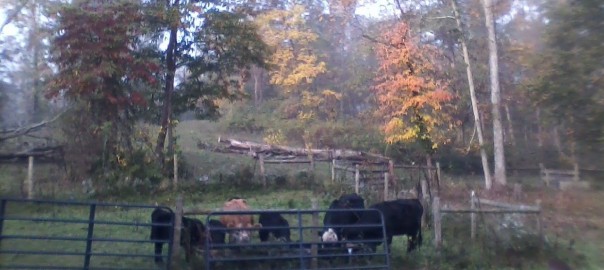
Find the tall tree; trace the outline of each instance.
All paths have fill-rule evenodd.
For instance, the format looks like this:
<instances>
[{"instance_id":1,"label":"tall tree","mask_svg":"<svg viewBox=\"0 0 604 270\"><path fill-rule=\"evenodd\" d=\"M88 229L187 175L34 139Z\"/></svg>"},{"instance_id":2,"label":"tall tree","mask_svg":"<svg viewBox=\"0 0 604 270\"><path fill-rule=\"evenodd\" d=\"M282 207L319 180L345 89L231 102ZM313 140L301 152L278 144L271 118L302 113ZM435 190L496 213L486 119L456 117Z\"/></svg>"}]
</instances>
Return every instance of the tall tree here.
<instances>
[{"instance_id":1,"label":"tall tree","mask_svg":"<svg viewBox=\"0 0 604 270\"><path fill-rule=\"evenodd\" d=\"M240 91L244 79L248 77L248 71L253 64L265 68L264 57L268 54L266 46L258 35L256 28L244 14L234 11L237 3L228 1L198 1L174 0L165 2L157 1L151 3L150 17L160 22L157 29L168 31L168 43L165 53L164 89L163 98L159 100L162 105L162 111L160 119L161 128L157 138L155 153L160 163L164 162L164 148L167 135L170 129L173 110L180 110L193 109L201 104L203 111L213 115L217 113L215 100L223 98L232 99L241 98L244 93ZM175 73L180 66L188 75L186 81L177 85L174 79ZM169 140L169 147L173 140Z\"/></svg>"},{"instance_id":2,"label":"tall tree","mask_svg":"<svg viewBox=\"0 0 604 270\"><path fill-rule=\"evenodd\" d=\"M427 45L420 45L419 40L411 35L409 28L404 22L398 22L393 26L383 30L383 41L378 44L376 49L380 65L375 87L379 103L378 113L385 118L385 123L383 127L387 143L412 142L419 142L426 154L427 161L430 165L432 155L439 145L447 142L444 131L450 127L444 108L453 97L447 88L447 82L436 64L439 53L435 48Z\"/></svg>"},{"instance_id":3,"label":"tall tree","mask_svg":"<svg viewBox=\"0 0 604 270\"><path fill-rule=\"evenodd\" d=\"M551 3L547 13L549 21L545 28L544 35L545 46L541 53L533 59L533 68L536 72L535 79L530 80L527 84L534 101L541 109L543 119L559 130L555 144L563 147L569 159L564 163L577 162L578 152L584 156L581 161L594 164L594 157L601 157L602 143L604 136L604 111L602 104L602 97L604 93L604 52L601 45L604 41L604 35L600 29L604 19L602 12L601 1L592 0L582 1L562 1L558 3Z\"/></svg>"},{"instance_id":4,"label":"tall tree","mask_svg":"<svg viewBox=\"0 0 604 270\"><path fill-rule=\"evenodd\" d=\"M507 184L505 158L505 152L503 138L503 128L501 118L500 102L501 98L499 80L499 72L497 46L497 41L495 29L495 21L493 15L493 4L491 0L483 0L483 7L485 15L485 23L488 34L489 64L491 88L491 102L492 108L493 130L494 158L495 170L494 174L496 183L504 186Z\"/></svg>"},{"instance_id":5,"label":"tall tree","mask_svg":"<svg viewBox=\"0 0 604 270\"><path fill-rule=\"evenodd\" d=\"M485 179L485 185L487 189L490 189L492 185L492 181L491 177L489 164L484 142L483 134L478 107L478 102L476 97L476 93L474 85L474 77L472 71L472 67L465 36L459 12L457 6L457 0L450 0L457 26L461 34L460 37L460 41L462 48L463 58L466 65L466 73L470 94L475 127L477 132L480 150L482 166Z\"/></svg>"}]
</instances>

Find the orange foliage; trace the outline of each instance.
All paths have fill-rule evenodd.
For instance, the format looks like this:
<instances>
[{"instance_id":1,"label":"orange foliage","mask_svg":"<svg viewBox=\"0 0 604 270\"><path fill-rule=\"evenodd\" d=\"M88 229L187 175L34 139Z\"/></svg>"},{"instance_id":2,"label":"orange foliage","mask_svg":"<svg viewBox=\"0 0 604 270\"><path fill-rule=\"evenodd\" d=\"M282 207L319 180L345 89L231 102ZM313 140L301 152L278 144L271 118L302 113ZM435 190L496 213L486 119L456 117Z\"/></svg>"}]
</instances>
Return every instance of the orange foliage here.
<instances>
[{"instance_id":1,"label":"orange foliage","mask_svg":"<svg viewBox=\"0 0 604 270\"><path fill-rule=\"evenodd\" d=\"M386 135L386 139L389 143L413 141L419 139L424 140L429 139L432 148L436 148L436 143L445 141L445 138L439 138L440 127L449 122L443 108L453 97L448 90L448 82L443 78L441 70L435 64L439 55L438 50L432 46L420 45L419 40L411 35L409 27L402 21L384 31L380 42L376 48L377 56L380 64L374 87L376 91L379 104L378 114L385 118L386 123L383 128Z\"/></svg>"}]
</instances>

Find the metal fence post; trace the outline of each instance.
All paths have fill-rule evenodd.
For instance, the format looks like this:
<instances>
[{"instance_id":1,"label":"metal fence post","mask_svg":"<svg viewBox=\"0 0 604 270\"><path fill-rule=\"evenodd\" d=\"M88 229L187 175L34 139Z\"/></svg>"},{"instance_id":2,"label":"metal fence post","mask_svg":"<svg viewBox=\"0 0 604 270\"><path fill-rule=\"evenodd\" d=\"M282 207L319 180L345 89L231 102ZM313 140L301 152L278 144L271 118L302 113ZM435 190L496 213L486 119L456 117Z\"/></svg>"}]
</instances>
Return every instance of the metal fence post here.
<instances>
[{"instance_id":1,"label":"metal fence post","mask_svg":"<svg viewBox=\"0 0 604 270\"><path fill-rule=\"evenodd\" d=\"M3 227L5 211L7 201L5 199L1 199L3 200L0 200L0 242L1 244L2 236L1 238L3 231Z\"/></svg>"},{"instance_id":2,"label":"metal fence post","mask_svg":"<svg viewBox=\"0 0 604 270\"><path fill-rule=\"evenodd\" d=\"M90 262L92 245L92 241L94 226L95 214L96 208L96 204L91 204L90 206L89 215L89 219L87 236L86 241L86 249L84 263L84 269L89 269L90 267Z\"/></svg>"}]
</instances>

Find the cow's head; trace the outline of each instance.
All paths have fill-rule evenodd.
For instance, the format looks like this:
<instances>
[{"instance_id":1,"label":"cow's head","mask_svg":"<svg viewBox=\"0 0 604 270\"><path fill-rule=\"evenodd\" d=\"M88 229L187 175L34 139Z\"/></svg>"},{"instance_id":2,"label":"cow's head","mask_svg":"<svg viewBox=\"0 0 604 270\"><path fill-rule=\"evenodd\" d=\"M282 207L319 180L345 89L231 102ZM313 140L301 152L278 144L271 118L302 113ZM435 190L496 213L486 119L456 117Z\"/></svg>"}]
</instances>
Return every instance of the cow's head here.
<instances>
[{"instance_id":1,"label":"cow's head","mask_svg":"<svg viewBox=\"0 0 604 270\"><path fill-rule=\"evenodd\" d=\"M338 237L335 231L331 228L328 229L328 230L322 233L321 237L321 241L324 242L336 242L338 241Z\"/></svg>"},{"instance_id":2,"label":"cow's head","mask_svg":"<svg viewBox=\"0 0 604 270\"><path fill-rule=\"evenodd\" d=\"M238 244L247 243L251 242L252 234L251 229L254 228L260 228L262 224L254 224L256 225L249 224L245 224L245 225L240 223L236 224L230 223L231 224L227 224L227 228L231 229L235 229L229 232L229 243L233 243Z\"/></svg>"}]
</instances>

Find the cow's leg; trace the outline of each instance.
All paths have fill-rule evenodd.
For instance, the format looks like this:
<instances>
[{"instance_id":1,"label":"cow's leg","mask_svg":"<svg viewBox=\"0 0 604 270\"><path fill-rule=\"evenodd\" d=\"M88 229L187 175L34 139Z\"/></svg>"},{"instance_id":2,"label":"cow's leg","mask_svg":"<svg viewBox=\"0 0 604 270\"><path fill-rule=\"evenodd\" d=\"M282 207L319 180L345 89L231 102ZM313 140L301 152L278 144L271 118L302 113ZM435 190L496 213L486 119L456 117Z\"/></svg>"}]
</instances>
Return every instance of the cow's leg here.
<instances>
[{"instance_id":1,"label":"cow's leg","mask_svg":"<svg viewBox=\"0 0 604 270\"><path fill-rule=\"evenodd\" d=\"M160 263L163 262L162 256L162 251L163 243L155 243L155 259L154 259L156 263Z\"/></svg>"}]
</instances>

